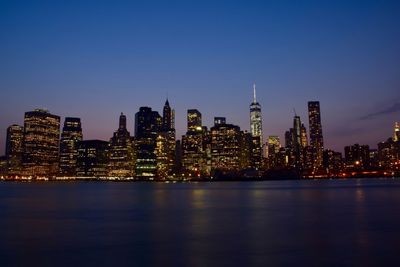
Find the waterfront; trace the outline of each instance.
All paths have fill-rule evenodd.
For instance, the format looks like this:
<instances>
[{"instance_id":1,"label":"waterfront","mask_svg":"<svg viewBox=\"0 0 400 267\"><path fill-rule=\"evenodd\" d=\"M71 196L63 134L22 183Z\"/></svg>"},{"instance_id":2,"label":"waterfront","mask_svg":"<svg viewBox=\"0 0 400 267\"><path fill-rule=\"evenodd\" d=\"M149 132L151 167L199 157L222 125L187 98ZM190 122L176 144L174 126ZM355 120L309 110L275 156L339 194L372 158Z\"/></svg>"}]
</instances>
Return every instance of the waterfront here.
<instances>
[{"instance_id":1,"label":"waterfront","mask_svg":"<svg viewBox=\"0 0 400 267\"><path fill-rule=\"evenodd\" d=\"M60 266L86 265L183 266L294 266L385 266L397 261L397 249L400 244L400 214L398 210L400 203L400 179L366 179L362 180L329 180L195 183L152 183L38 182L32 183L0 182L0 265L5 266L13 265Z\"/></svg>"}]
</instances>

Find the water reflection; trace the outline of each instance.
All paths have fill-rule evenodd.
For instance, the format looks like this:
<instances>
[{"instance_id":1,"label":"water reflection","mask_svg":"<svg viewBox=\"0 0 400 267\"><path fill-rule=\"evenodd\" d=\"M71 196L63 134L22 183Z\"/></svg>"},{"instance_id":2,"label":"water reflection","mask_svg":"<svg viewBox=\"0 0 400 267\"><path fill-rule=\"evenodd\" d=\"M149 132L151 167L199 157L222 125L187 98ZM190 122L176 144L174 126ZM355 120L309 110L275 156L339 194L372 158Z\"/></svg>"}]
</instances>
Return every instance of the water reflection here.
<instances>
[{"instance_id":1,"label":"water reflection","mask_svg":"<svg viewBox=\"0 0 400 267\"><path fill-rule=\"evenodd\" d=\"M350 180L346 181L296 181L286 182L169 184L153 183L46 183L40 184L0 183L0 265L27 265L31 264L47 266L74 265L132 265L147 266L151 265L196 266L225 265L233 266L252 265L330 265L384 265L395 259L396 249L400 244L400 215L392 209L400 204L400 183L396 180Z\"/></svg>"}]
</instances>

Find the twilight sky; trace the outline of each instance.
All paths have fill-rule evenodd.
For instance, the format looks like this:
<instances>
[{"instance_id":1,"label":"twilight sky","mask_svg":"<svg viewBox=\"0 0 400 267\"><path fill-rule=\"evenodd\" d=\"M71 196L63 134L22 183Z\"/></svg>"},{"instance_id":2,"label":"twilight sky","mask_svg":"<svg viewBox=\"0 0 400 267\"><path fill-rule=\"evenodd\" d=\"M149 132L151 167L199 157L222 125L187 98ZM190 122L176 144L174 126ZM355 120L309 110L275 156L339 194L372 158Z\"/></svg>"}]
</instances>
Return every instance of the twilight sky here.
<instances>
[{"instance_id":1,"label":"twilight sky","mask_svg":"<svg viewBox=\"0 0 400 267\"><path fill-rule=\"evenodd\" d=\"M307 100L321 101L323 131L326 147L342 151L344 145L359 143L376 147L377 142L385 140L392 135L394 121L400 121L400 1L323 1L245 1L207 1L154 1L150 0L126 1L101 1L97 0L77 1L35 1L1 0L0 8L0 155L4 152L6 129L11 123L23 124L24 112L39 107L48 108L50 112L61 116L63 121L65 116L77 116L82 118L85 139L109 139L117 128L119 112L127 113L129 129L133 135L134 114L142 106L149 106L161 112L168 93L171 106L176 109L176 126L179 139L186 130L186 109L196 108L202 113L204 125L211 126L214 116L226 116L228 123L238 124L242 129L249 130L249 107L252 97L252 83L256 82L258 99L262 107L264 136L279 135L283 141L284 131L291 127L294 108L308 128Z\"/></svg>"}]
</instances>

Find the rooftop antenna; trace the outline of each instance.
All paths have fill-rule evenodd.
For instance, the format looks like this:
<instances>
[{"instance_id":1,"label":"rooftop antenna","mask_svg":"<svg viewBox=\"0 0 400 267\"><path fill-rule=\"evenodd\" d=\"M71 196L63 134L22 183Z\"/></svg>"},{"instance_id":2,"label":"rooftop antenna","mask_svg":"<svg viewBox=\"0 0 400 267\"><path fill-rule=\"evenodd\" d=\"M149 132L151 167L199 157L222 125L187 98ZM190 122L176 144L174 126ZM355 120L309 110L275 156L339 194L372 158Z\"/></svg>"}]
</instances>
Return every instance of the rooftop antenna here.
<instances>
[{"instance_id":1,"label":"rooftop antenna","mask_svg":"<svg viewBox=\"0 0 400 267\"><path fill-rule=\"evenodd\" d=\"M295 108L293 108L294 114L296 117L297 115Z\"/></svg>"},{"instance_id":2,"label":"rooftop antenna","mask_svg":"<svg viewBox=\"0 0 400 267\"><path fill-rule=\"evenodd\" d=\"M258 102L256 100L256 85L254 82L253 87L253 103L254 103Z\"/></svg>"}]
</instances>

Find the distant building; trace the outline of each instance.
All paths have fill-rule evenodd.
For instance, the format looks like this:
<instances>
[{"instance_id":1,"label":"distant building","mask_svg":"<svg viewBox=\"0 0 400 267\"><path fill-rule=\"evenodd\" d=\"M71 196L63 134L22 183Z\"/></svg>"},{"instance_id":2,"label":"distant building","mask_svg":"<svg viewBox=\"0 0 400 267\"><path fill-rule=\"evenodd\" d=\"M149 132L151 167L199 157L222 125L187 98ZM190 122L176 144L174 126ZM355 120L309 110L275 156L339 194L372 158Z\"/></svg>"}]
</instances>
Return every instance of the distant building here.
<instances>
[{"instance_id":1,"label":"distant building","mask_svg":"<svg viewBox=\"0 0 400 267\"><path fill-rule=\"evenodd\" d=\"M282 161L280 158L280 151L281 147L280 138L277 136L270 136L268 137L267 146L268 164L268 168L270 169L274 169L281 168L283 167L281 163Z\"/></svg>"},{"instance_id":2,"label":"distant building","mask_svg":"<svg viewBox=\"0 0 400 267\"><path fill-rule=\"evenodd\" d=\"M255 137L259 138L260 147L262 147L263 141L262 122L262 118L261 105L257 102L256 95L256 86L254 83L253 88L253 100L251 104L250 105L250 131L252 136Z\"/></svg>"},{"instance_id":3,"label":"distant building","mask_svg":"<svg viewBox=\"0 0 400 267\"><path fill-rule=\"evenodd\" d=\"M83 137L82 131L81 122L80 118L65 117L65 119L60 142L60 175L65 176L76 176L76 169L78 152L77 145L78 142L82 141Z\"/></svg>"},{"instance_id":4,"label":"distant building","mask_svg":"<svg viewBox=\"0 0 400 267\"><path fill-rule=\"evenodd\" d=\"M7 170L8 174L13 175L17 175L21 173L22 164L23 146L23 127L18 125L12 125L7 128L6 147L6 152Z\"/></svg>"},{"instance_id":5,"label":"distant building","mask_svg":"<svg viewBox=\"0 0 400 267\"><path fill-rule=\"evenodd\" d=\"M50 176L57 175L59 171L59 156L60 134L60 117L49 113L47 110L38 109L25 113L24 124L23 160L24 174L34 176Z\"/></svg>"},{"instance_id":6,"label":"distant building","mask_svg":"<svg viewBox=\"0 0 400 267\"><path fill-rule=\"evenodd\" d=\"M156 150L158 133L159 133L162 127L162 118L158 112L154 111L149 107L141 107L135 116L135 133L136 155L136 178L143 180L152 180L156 179L157 175L157 159Z\"/></svg>"},{"instance_id":7,"label":"distant building","mask_svg":"<svg viewBox=\"0 0 400 267\"><path fill-rule=\"evenodd\" d=\"M190 132L199 130L202 126L202 117L200 112L196 109L189 109L187 112L187 131Z\"/></svg>"},{"instance_id":8,"label":"distant building","mask_svg":"<svg viewBox=\"0 0 400 267\"><path fill-rule=\"evenodd\" d=\"M308 104L309 127L310 141L310 145L313 150L314 158L314 169L318 169L318 168L322 167L324 146L322 129L320 105L319 101L309 101Z\"/></svg>"},{"instance_id":9,"label":"distant building","mask_svg":"<svg viewBox=\"0 0 400 267\"><path fill-rule=\"evenodd\" d=\"M119 118L119 125L118 130L114 132L113 136L110 140L109 155L108 168L108 172L109 176L121 178L121 179L134 177L135 173L134 141L127 129L127 120L125 115L122 112Z\"/></svg>"},{"instance_id":10,"label":"distant building","mask_svg":"<svg viewBox=\"0 0 400 267\"><path fill-rule=\"evenodd\" d=\"M163 111L163 116L162 120L163 122L161 131L158 134L156 144L157 170L157 175L159 179L164 179L171 178L175 175L177 170L175 164L176 145L175 118L175 114L173 109L171 109L168 99L167 99L164 106Z\"/></svg>"},{"instance_id":11,"label":"distant building","mask_svg":"<svg viewBox=\"0 0 400 267\"><path fill-rule=\"evenodd\" d=\"M212 160L211 162L213 171L232 172L239 171L240 163L240 127L235 125L229 124L215 124L211 129L211 156Z\"/></svg>"},{"instance_id":12,"label":"distant building","mask_svg":"<svg viewBox=\"0 0 400 267\"><path fill-rule=\"evenodd\" d=\"M109 143L105 141L97 140L85 140L77 143L78 150L77 165L77 177L83 177L93 178L108 177L108 151Z\"/></svg>"},{"instance_id":13,"label":"distant building","mask_svg":"<svg viewBox=\"0 0 400 267\"><path fill-rule=\"evenodd\" d=\"M305 126L304 125L303 123L301 126L301 132L300 136L301 140L301 147L304 148L308 146L307 130Z\"/></svg>"},{"instance_id":14,"label":"distant building","mask_svg":"<svg viewBox=\"0 0 400 267\"><path fill-rule=\"evenodd\" d=\"M379 167L381 167L390 170L399 165L400 163L400 141L394 141L393 138L389 138L387 141L378 143L378 152L377 150L378 163Z\"/></svg>"},{"instance_id":15,"label":"distant building","mask_svg":"<svg viewBox=\"0 0 400 267\"><path fill-rule=\"evenodd\" d=\"M333 176L338 176L342 170L343 168L343 164L342 155L340 152L336 152L332 150L326 149L328 150L324 150L323 159L323 165L326 170L327 170L327 174Z\"/></svg>"},{"instance_id":16,"label":"distant building","mask_svg":"<svg viewBox=\"0 0 400 267\"><path fill-rule=\"evenodd\" d=\"M201 114L198 110L190 109L187 113L188 128L187 129L186 135L182 136L182 166L183 172L186 176L195 177L200 177L209 176L211 167L208 160L208 157L210 149L209 133L206 127L201 126Z\"/></svg>"},{"instance_id":17,"label":"distant building","mask_svg":"<svg viewBox=\"0 0 400 267\"><path fill-rule=\"evenodd\" d=\"M225 125L226 123L226 118L224 117L214 117L214 125Z\"/></svg>"},{"instance_id":18,"label":"distant building","mask_svg":"<svg viewBox=\"0 0 400 267\"><path fill-rule=\"evenodd\" d=\"M395 142L400 141L400 124L397 122L396 122L394 127L394 131L393 140Z\"/></svg>"},{"instance_id":19,"label":"distant building","mask_svg":"<svg viewBox=\"0 0 400 267\"><path fill-rule=\"evenodd\" d=\"M354 144L354 145L345 147L345 159L346 167L349 168L358 168L362 169L369 168L370 166L370 152L369 147L368 145L364 145Z\"/></svg>"}]
</instances>

